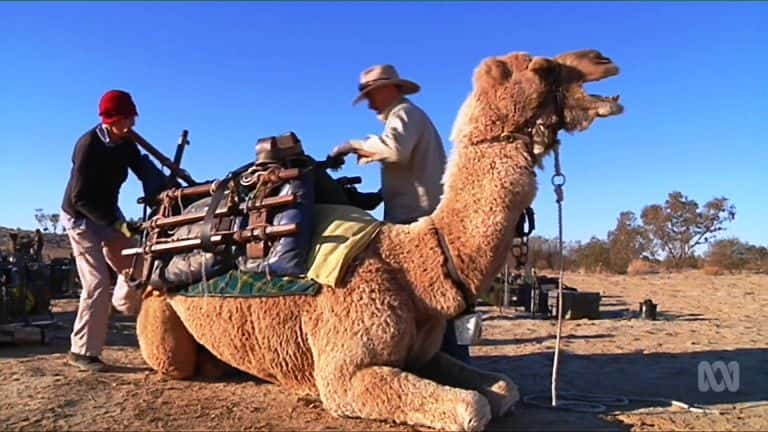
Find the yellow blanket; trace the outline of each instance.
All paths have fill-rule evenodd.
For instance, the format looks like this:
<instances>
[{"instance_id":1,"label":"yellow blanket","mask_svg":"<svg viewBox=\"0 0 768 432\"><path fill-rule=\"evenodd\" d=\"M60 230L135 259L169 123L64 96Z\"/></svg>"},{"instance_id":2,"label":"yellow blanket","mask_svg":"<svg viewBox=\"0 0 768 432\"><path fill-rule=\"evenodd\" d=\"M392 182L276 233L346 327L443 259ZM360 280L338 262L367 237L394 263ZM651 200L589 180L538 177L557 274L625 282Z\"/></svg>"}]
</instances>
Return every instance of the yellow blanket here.
<instances>
[{"instance_id":1,"label":"yellow blanket","mask_svg":"<svg viewBox=\"0 0 768 432\"><path fill-rule=\"evenodd\" d=\"M351 206L316 204L314 207L315 229L308 261L308 278L328 286L337 287L348 265L356 255L362 251L374 237L382 226L381 222L362 209Z\"/></svg>"}]
</instances>

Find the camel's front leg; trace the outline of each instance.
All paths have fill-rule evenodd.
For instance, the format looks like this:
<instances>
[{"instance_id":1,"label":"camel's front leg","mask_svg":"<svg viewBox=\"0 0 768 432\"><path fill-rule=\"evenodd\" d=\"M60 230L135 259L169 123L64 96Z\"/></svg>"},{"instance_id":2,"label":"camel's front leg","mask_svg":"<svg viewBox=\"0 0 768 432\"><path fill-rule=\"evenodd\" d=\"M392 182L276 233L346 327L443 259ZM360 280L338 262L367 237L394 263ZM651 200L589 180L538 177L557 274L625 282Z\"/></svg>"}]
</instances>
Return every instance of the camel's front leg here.
<instances>
[{"instance_id":1,"label":"camel's front leg","mask_svg":"<svg viewBox=\"0 0 768 432\"><path fill-rule=\"evenodd\" d=\"M155 370L164 375L176 379L185 379L194 375L198 356L197 343L182 322L178 315L173 309L164 296L153 295L148 291L148 296L143 300L136 325L137 336L141 353L146 362Z\"/></svg>"},{"instance_id":2,"label":"camel's front leg","mask_svg":"<svg viewBox=\"0 0 768 432\"><path fill-rule=\"evenodd\" d=\"M478 392L444 386L396 368L381 366L364 367L353 373L351 377L341 373L331 373L327 376L318 376L318 386L321 398L326 409L339 416L356 417L392 421L414 425L421 425L440 430L482 431L491 418L491 411L488 401Z\"/></svg>"},{"instance_id":3,"label":"camel's front leg","mask_svg":"<svg viewBox=\"0 0 768 432\"><path fill-rule=\"evenodd\" d=\"M519 399L519 395L517 387L506 375L482 370L468 365L457 360L442 352L437 352L416 374L445 385L477 391L487 398L490 403L494 417L503 416L512 410Z\"/></svg>"}]
</instances>

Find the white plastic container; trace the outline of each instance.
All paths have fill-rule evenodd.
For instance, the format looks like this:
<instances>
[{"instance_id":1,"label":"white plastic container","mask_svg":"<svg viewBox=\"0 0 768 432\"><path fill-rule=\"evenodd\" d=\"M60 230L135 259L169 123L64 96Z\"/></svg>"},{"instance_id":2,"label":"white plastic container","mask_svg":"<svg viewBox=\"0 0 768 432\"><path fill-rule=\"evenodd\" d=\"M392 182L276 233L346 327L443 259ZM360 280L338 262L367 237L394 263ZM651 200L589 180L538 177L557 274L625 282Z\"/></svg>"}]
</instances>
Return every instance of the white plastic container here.
<instances>
[{"instance_id":1,"label":"white plastic container","mask_svg":"<svg viewBox=\"0 0 768 432\"><path fill-rule=\"evenodd\" d=\"M474 345L480 342L482 335L482 314L478 312L462 315L454 319L455 335L456 333L457 344L462 345Z\"/></svg>"}]
</instances>

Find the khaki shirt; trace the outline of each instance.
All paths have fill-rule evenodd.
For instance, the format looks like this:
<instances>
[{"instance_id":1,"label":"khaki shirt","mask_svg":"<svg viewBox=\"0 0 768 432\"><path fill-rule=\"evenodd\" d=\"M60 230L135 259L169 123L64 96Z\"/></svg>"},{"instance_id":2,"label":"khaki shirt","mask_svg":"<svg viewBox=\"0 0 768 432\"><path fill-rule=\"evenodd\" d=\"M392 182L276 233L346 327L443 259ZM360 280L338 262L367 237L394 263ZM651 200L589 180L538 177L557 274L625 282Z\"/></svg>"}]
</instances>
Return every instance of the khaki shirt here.
<instances>
[{"instance_id":1,"label":"khaki shirt","mask_svg":"<svg viewBox=\"0 0 768 432\"><path fill-rule=\"evenodd\" d=\"M361 164L377 161L382 162L382 193L384 205L384 220L393 223L407 223L432 213L438 204L442 194L442 179L446 162L446 156L439 133L425 112L406 98L402 98L382 113L379 117L385 123L384 132L379 136L371 135L363 140L350 140L354 147L371 153L375 156L360 159Z\"/></svg>"}]
</instances>

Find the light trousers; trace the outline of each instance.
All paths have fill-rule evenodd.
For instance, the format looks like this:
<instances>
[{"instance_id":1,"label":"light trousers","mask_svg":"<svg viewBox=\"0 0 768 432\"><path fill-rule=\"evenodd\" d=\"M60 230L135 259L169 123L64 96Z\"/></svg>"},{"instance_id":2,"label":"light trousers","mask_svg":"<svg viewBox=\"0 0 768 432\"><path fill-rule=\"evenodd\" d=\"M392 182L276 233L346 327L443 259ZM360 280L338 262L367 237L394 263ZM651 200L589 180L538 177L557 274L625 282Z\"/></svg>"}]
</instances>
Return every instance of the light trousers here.
<instances>
[{"instance_id":1,"label":"light trousers","mask_svg":"<svg viewBox=\"0 0 768 432\"><path fill-rule=\"evenodd\" d=\"M120 255L123 249L133 247L134 241L127 238L113 228L84 219L73 219L63 212L62 219L67 218L65 225L69 237L82 287L77 314L71 335L71 352L78 354L92 356L100 356L106 341L110 311L110 302L119 312L129 315L138 315L142 297L138 291L126 283L123 272L131 268L134 258ZM118 274L117 282L113 289L111 282L110 267ZM134 271L135 276L141 275L141 259L138 259Z\"/></svg>"}]
</instances>

